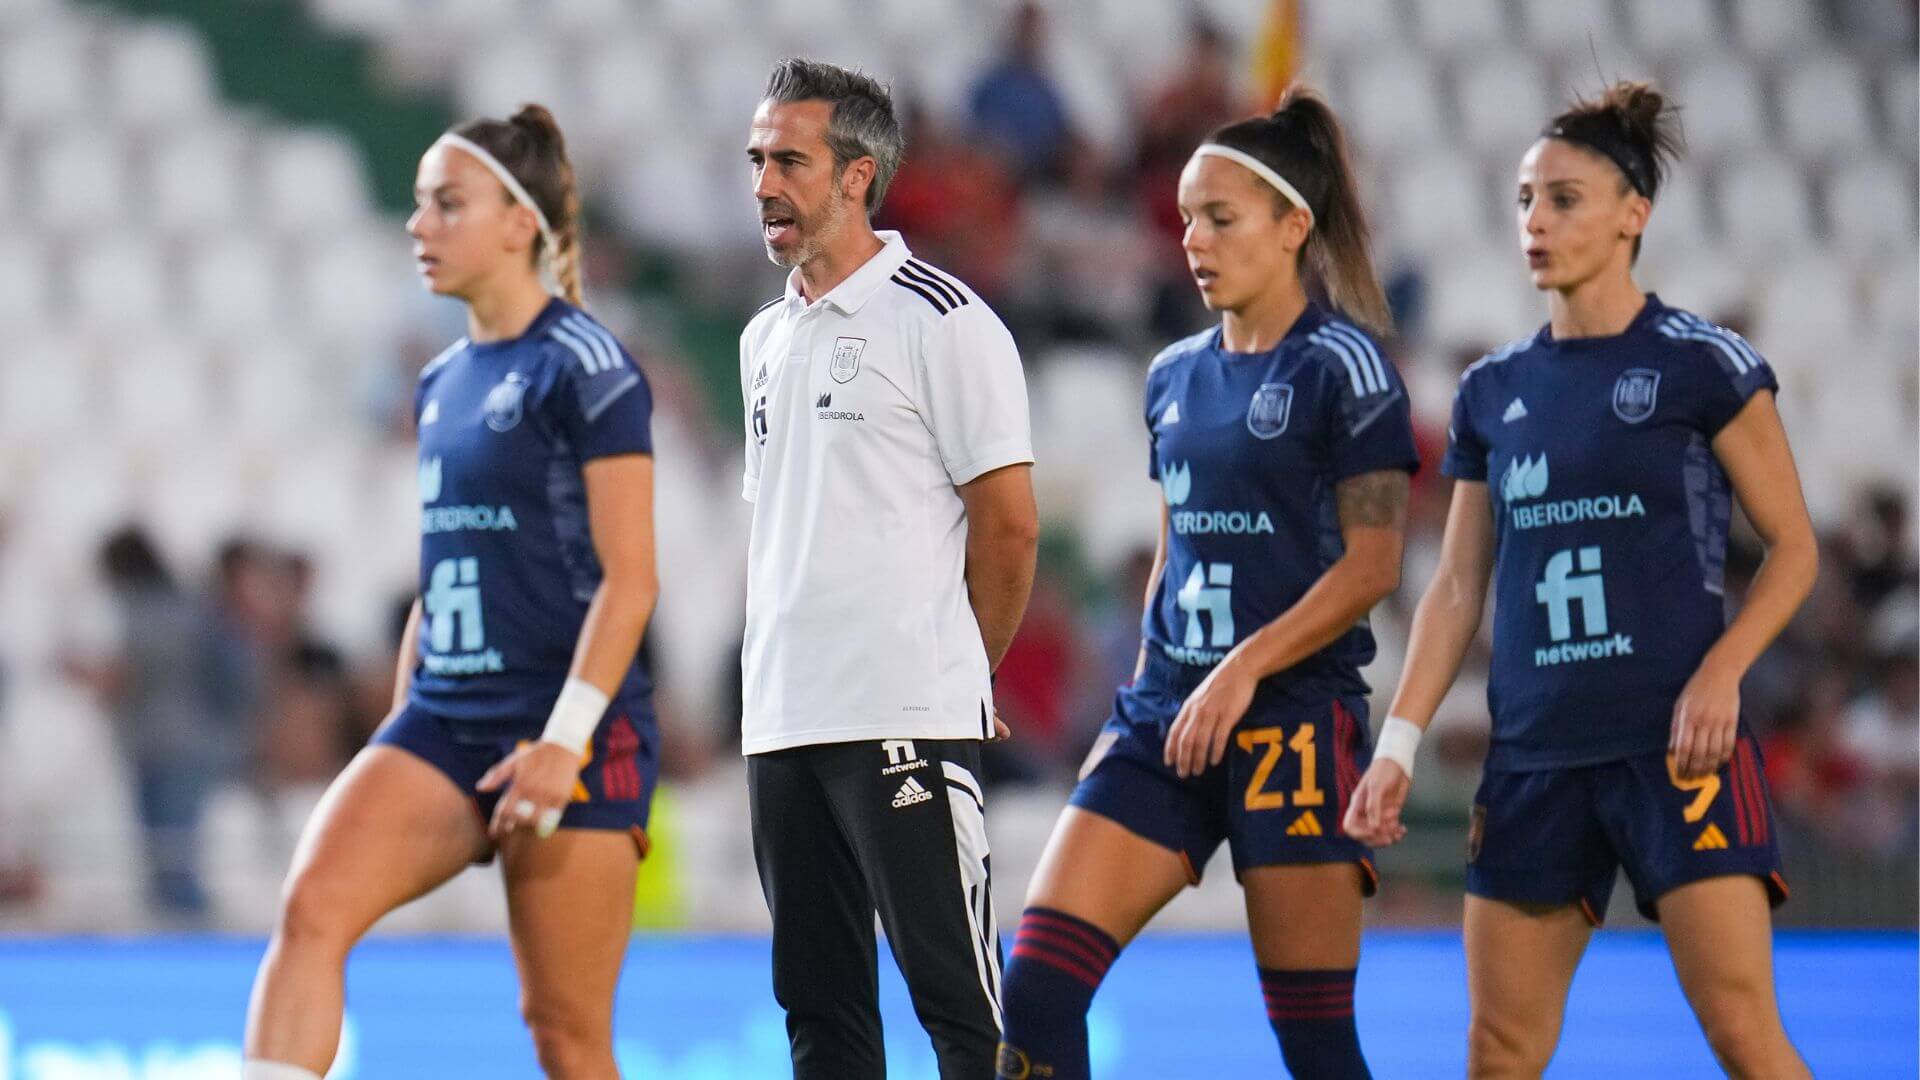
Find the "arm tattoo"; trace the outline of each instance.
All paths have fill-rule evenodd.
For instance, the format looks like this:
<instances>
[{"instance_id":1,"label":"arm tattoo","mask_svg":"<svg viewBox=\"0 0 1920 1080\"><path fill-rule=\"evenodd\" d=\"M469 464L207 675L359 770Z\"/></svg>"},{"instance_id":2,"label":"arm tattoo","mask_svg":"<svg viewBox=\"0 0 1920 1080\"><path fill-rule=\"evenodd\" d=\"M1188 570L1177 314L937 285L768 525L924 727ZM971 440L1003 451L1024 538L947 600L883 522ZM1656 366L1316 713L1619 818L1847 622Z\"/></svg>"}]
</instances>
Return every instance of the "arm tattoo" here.
<instances>
[{"instance_id":1,"label":"arm tattoo","mask_svg":"<svg viewBox=\"0 0 1920 1080\"><path fill-rule=\"evenodd\" d=\"M1339 482L1336 487L1338 518L1342 528L1357 526L1398 528L1403 525L1409 497L1410 477L1406 472L1399 470L1381 470L1353 476Z\"/></svg>"}]
</instances>

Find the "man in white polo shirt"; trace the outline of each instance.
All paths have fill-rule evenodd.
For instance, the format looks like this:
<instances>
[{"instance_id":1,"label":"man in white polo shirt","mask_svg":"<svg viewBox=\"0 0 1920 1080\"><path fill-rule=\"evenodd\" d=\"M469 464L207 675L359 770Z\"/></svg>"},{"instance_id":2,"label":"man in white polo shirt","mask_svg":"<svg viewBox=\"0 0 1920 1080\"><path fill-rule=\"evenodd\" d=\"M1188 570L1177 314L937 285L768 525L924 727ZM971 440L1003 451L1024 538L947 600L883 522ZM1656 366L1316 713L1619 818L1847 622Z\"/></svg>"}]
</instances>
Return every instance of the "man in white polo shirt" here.
<instances>
[{"instance_id":1,"label":"man in white polo shirt","mask_svg":"<svg viewBox=\"0 0 1920 1080\"><path fill-rule=\"evenodd\" d=\"M913 257L897 233L875 233L868 222L900 160L903 142L887 91L871 79L824 63L790 59L777 64L751 126L748 149L768 257L791 270L784 295L761 309L741 335L741 375L747 427L743 496L754 502L743 666L743 727L756 861L773 920L774 988L786 1016L796 1078L850 1080L886 1075L877 998L876 910L946 1080L992 1077L999 1034L1000 949L992 912L979 759L980 743L997 735L989 678L1020 624L1038 545L1027 400L1018 354L1006 327L966 285Z\"/></svg>"}]
</instances>

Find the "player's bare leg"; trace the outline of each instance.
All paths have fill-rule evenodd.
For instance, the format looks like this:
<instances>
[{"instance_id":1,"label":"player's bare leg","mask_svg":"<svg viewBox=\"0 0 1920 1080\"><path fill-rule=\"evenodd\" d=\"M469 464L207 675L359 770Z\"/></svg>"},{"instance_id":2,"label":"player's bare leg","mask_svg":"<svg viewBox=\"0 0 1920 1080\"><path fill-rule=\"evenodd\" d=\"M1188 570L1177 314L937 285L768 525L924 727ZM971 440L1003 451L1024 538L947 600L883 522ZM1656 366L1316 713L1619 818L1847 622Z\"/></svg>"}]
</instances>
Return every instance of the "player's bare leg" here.
<instances>
[{"instance_id":1,"label":"player's bare leg","mask_svg":"<svg viewBox=\"0 0 1920 1080\"><path fill-rule=\"evenodd\" d=\"M245 1043L247 1059L295 1065L323 1076L336 1054L344 1007L344 967L349 949L386 913L444 883L487 850L485 830L469 799L434 766L402 750L376 745L360 752L328 789L302 835L282 897L278 920L252 992Z\"/></svg>"},{"instance_id":2,"label":"player's bare leg","mask_svg":"<svg viewBox=\"0 0 1920 1080\"><path fill-rule=\"evenodd\" d=\"M1249 924L1268 1012L1289 1068L1293 1075L1366 1076L1352 1009L1354 977L1359 957L1363 915L1362 869L1351 861L1257 867L1242 873Z\"/></svg>"},{"instance_id":3,"label":"player's bare leg","mask_svg":"<svg viewBox=\"0 0 1920 1080\"><path fill-rule=\"evenodd\" d=\"M632 837L620 829L563 829L544 841L523 828L514 832L500 847L509 905L510 929L521 982L521 1006L545 1074L558 1080L618 1080L612 1036L614 998L630 934L639 854Z\"/></svg>"},{"instance_id":4,"label":"player's bare leg","mask_svg":"<svg viewBox=\"0 0 1920 1080\"><path fill-rule=\"evenodd\" d=\"M1139 836L1106 817L1069 806L1060 817L1034 875L1003 983L1004 1033L997 1074L1004 1077L1052 1076L1064 1080L1084 1080L1089 1074L1086 1013L1102 979L1124 945L1190 882L1184 857Z\"/></svg>"},{"instance_id":5,"label":"player's bare leg","mask_svg":"<svg viewBox=\"0 0 1920 1080\"><path fill-rule=\"evenodd\" d=\"M1469 1036L1469 1077L1480 1079L1541 1076L1558 1045L1570 983L1593 931L1579 905L1520 905L1470 895L1466 896L1464 934L1468 966L1471 1013Z\"/></svg>"},{"instance_id":6,"label":"player's bare leg","mask_svg":"<svg viewBox=\"0 0 1920 1080\"><path fill-rule=\"evenodd\" d=\"M1750 875L1711 878L1683 885L1663 895L1656 903L1677 975L1717 1059L1729 1075L1746 1080L1807 1077L1811 1075L1787 1037L1779 1013L1773 976L1771 915L1765 885Z\"/></svg>"}]
</instances>

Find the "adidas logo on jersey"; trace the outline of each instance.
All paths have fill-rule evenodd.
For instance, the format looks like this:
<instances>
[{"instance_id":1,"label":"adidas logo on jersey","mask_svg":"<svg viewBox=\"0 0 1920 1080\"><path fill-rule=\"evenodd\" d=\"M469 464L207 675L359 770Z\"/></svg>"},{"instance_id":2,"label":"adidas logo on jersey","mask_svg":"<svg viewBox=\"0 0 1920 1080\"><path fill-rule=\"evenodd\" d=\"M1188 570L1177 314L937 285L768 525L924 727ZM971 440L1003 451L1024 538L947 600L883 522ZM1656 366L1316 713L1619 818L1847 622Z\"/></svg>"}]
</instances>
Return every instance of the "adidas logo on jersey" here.
<instances>
[{"instance_id":1,"label":"adidas logo on jersey","mask_svg":"<svg viewBox=\"0 0 1920 1080\"><path fill-rule=\"evenodd\" d=\"M892 800L892 806L897 809L928 801L933 798L933 794L929 791L914 778L910 776L901 786Z\"/></svg>"},{"instance_id":2,"label":"adidas logo on jersey","mask_svg":"<svg viewBox=\"0 0 1920 1080\"><path fill-rule=\"evenodd\" d=\"M1516 397L1510 404L1503 415L1503 423L1511 423L1526 417L1528 413L1523 401Z\"/></svg>"},{"instance_id":3,"label":"adidas logo on jersey","mask_svg":"<svg viewBox=\"0 0 1920 1080\"><path fill-rule=\"evenodd\" d=\"M1165 426L1180 423L1180 412L1178 402L1176 401L1169 405L1160 418L1160 423Z\"/></svg>"},{"instance_id":4,"label":"adidas logo on jersey","mask_svg":"<svg viewBox=\"0 0 1920 1080\"><path fill-rule=\"evenodd\" d=\"M1310 810L1302 813L1286 830L1286 836L1297 836L1316 837L1324 835L1323 830L1316 814Z\"/></svg>"},{"instance_id":5,"label":"adidas logo on jersey","mask_svg":"<svg viewBox=\"0 0 1920 1080\"><path fill-rule=\"evenodd\" d=\"M434 424L438 420L440 411L437 399L430 399L423 409L418 424L419 428Z\"/></svg>"},{"instance_id":6,"label":"adidas logo on jersey","mask_svg":"<svg viewBox=\"0 0 1920 1080\"><path fill-rule=\"evenodd\" d=\"M1710 823L1692 845L1692 849L1696 851L1728 849L1729 844L1725 835L1715 824Z\"/></svg>"}]
</instances>

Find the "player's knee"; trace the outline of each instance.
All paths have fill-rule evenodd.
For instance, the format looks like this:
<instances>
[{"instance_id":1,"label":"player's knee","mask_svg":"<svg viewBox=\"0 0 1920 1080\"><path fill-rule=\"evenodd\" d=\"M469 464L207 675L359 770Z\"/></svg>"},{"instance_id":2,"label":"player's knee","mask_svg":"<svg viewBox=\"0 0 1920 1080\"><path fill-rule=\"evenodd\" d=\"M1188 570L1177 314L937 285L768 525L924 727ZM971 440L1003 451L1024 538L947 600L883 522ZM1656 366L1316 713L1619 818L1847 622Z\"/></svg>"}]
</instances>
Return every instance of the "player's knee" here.
<instances>
[{"instance_id":1,"label":"player's knee","mask_svg":"<svg viewBox=\"0 0 1920 1080\"><path fill-rule=\"evenodd\" d=\"M1776 1011L1763 994L1735 992L1715 995L1700 1007L1699 1018L1703 1031L1714 1053L1729 1074L1737 1077L1762 1075L1774 1056L1782 1035Z\"/></svg>"},{"instance_id":2,"label":"player's knee","mask_svg":"<svg viewBox=\"0 0 1920 1080\"><path fill-rule=\"evenodd\" d=\"M1469 1075L1478 1078L1521 1076L1537 1076L1544 1070L1553 1052L1552 1035L1533 1030L1535 1026L1506 1017L1475 1013L1469 1025Z\"/></svg>"},{"instance_id":3,"label":"player's knee","mask_svg":"<svg viewBox=\"0 0 1920 1080\"><path fill-rule=\"evenodd\" d=\"M567 1079L607 1076L612 1060L610 1024L588 1017L577 1010L529 999L523 1002L522 1014L531 1034L542 1070L548 1076Z\"/></svg>"},{"instance_id":4,"label":"player's knee","mask_svg":"<svg viewBox=\"0 0 1920 1080\"><path fill-rule=\"evenodd\" d=\"M290 881L282 896L275 934L280 946L307 949L329 949L343 952L351 946L358 932L347 913L351 906L349 900L326 883L308 876L299 876Z\"/></svg>"}]
</instances>

